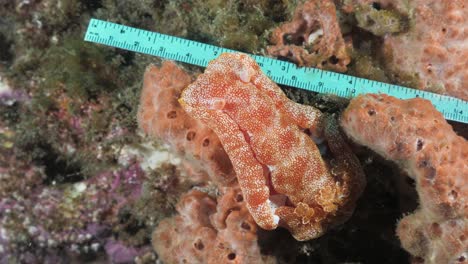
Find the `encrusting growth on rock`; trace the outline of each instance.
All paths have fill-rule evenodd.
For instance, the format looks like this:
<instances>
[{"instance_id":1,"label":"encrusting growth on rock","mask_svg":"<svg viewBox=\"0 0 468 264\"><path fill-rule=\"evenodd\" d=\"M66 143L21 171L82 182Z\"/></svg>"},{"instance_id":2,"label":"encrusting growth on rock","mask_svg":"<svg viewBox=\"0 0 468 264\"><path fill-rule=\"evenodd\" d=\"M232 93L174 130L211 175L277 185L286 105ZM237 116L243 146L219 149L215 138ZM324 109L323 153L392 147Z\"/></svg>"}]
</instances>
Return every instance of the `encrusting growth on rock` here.
<instances>
[{"instance_id":1,"label":"encrusting growth on rock","mask_svg":"<svg viewBox=\"0 0 468 264\"><path fill-rule=\"evenodd\" d=\"M341 123L344 130L353 140L360 144L365 145L385 158L395 162L415 181L420 201L420 206L414 213L406 216L398 223L397 232L403 247L414 256L421 259L426 263L465 263L468 257L468 141L457 135L443 117L441 113L436 110L428 100L418 98L407 100L400 100L393 97L381 94L368 94L352 99L350 104L342 116Z\"/></svg>"},{"instance_id":2,"label":"encrusting growth on rock","mask_svg":"<svg viewBox=\"0 0 468 264\"><path fill-rule=\"evenodd\" d=\"M384 63L388 73L391 74L393 80L401 85L423 90L449 95L468 101L468 90L466 86L468 82L468 36L467 32L468 24L468 5L466 0L441 1L437 0L414 0L410 1L400 0L351 0L349 4L344 7L345 12L356 12L357 19L366 21L370 24L362 26L377 35L384 32L391 33L392 29L404 28L404 33L394 34L383 34L381 54L381 59ZM374 20L370 16L370 11L381 13L391 12L392 16L385 15L386 19ZM395 24L400 14L408 17L402 20L402 25ZM362 14L363 9L372 10ZM375 10L372 6L378 6L379 11Z\"/></svg>"},{"instance_id":3,"label":"encrusting growth on rock","mask_svg":"<svg viewBox=\"0 0 468 264\"><path fill-rule=\"evenodd\" d=\"M346 71L351 59L347 52L347 45L342 36L337 17L334 3L330 0L310 0L298 7L291 22L286 23L275 29L272 34L271 40L274 45L267 48L267 53L272 56L285 58L301 66L316 67L341 72Z\"/></svg>"},{"instance_id":4,"label":"encrusting growth on rock","mask_svg":"<svg viewBox=\"0 0 468 264\"><path fill-rule=\"evenodd\" d=\"M468 101L468 91L467 87L468 81L468 36L467 32L468 24L468 3L464 0L443 1L431 0L415 0L410 2L414 10L411 22L413 26L408 33L384 38L384 54L388 68L396 74L404 72L413 74L417 79L415 88L449 95Z\"/></svg>"},{"instance_id":5,"label":"encrusting growth on rock","mask_svg":"<svg viewBox=\"0 0 468 264\"><path fill-rule=\"evenodd\" d=\"M153 137L162 139L165 143L170 145L172 151L182 157L186 169L190 172L192 181L200 181L210 179L216 182L226 184L233 181L234 177L234 173L231 163L218 138L210 128L187 115L180 105L177 100L183 88L190 84L193 77L180 68L173 62L169 61L165 61L160 68L154 65L149 65L145 72L144 77L143 89L141 94L140 105L137 118L140 126L144 133Z\"/></svg>"},{"instance_id":6,"label":"encrusting growth on rock","mask_svg":"<svg viewBox=\"0 0 468 264\"><path fill-rule=\"evenodd\" d=\"M309 240L323 235L327 229L348 219L365 185L364 175L357 159L340 136L338 129L331 118L324 119L320 111L310 106L298 104L288 99L278 86L265 75L255 61L246 54L232 53L224 53L215 60L211 61L203 74L183 91L179 101L187 113L203 122L213 129L218 136L232 163L249 210L258 225L266 230L275 229L278 225L286 227L297 240ZM304 130L316 137L325 136L336 159L337 169L327 165L313 140ZM329 171L340 172L336 176Z\"/></svg>"}]
</instances>

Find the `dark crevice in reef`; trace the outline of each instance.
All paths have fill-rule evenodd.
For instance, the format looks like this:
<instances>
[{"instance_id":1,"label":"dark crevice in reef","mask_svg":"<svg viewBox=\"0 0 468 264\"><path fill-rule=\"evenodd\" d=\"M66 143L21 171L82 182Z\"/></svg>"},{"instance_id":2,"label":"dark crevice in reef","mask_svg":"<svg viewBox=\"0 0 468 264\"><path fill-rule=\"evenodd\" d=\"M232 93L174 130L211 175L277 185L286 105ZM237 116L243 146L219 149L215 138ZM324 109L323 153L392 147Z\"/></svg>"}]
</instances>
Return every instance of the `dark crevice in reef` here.
<instances>
[{"instance_id":1,"label":"dark crevice in reef","mask_svg":"<svg viewBox=\"0 0 468 264\"><path fill-rule=\"evenodd\" d=\"M3 34L0 34L0 63L8 63L13 59L13 55L11 52L11 47L12 43L9 41L7 39Z\"/></svg>"},{"instance_id":2,"label":"dark crevice in reef","mask_svg":"<svg viewBox=\"0 0 468 264\"><path fill-rule=\"evenodd\" d=\"M1 122L5 122L5 124L12 126L17 123L19 122L20 118L20 113L19 115L20 107L18 102L14 102L9 105L7 104L2 104L3 98L0 97L0 120Z\"/></svg>"},{"instance_id":3,"label":"dark crevice in reef","mask_svg":"<svg viewBox=\"0 0 468 264\"><path fill-rule=\"evenodd\" d=\"M81 2L86 9L89 10L95 10L103 7L102 2L101 0L81 0Z\"/></svg>"},{"instance_id":4,"label":"dark crevice in reef","mask_svg":"<svg viewBox=\"0 0 468 264\"><path fill-rule=\"evenodd\" d=\"M45 184L60 183L74 183L83 180L83 176L79 165L71 162L61 157L57 152L53 150L51 146L45 143L39 143L39 145L33 147L37 149L40 149L42 153L41 157L34 159L34 163L39 166L43 166L46 177L44 181Z\"/></svg>"}]
</instances>

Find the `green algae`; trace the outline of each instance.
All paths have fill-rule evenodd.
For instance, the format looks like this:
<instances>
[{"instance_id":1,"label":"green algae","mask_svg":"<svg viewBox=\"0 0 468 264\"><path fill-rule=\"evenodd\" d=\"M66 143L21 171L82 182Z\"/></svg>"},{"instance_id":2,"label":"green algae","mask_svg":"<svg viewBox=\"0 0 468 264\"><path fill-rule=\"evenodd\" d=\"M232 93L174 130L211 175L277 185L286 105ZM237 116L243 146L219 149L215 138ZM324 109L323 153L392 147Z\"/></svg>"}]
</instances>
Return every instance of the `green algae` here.
<instances>
[{"instance_id":1,"label":"green algae","mask_svg":"<svg viewBox=\"0 0 468 264\"><path fill-rule=\"evenodd\" d=\"M356 8L355 17L357 21L357 26L370 32L377 36L383 36L387 34L392 34L402 32L407 30L409 26L408 19L407 17L401 14L396 11L376 8L370 5L360 5Z\"/></svg>"},{"instance_id":2,"label":"green algae","mask_svg":"<svg viewBox=\"0 0 468 264\"><path fill-rule=\"evenodd\" d=\"M191 188L191 184L190 181L184 180L179 169L175 165L168 163L163 163L145 177L146 179L142 186L142 194L132 207L131 210L132 214L138 222L141 222L148 226L155 226L161 220L174 212L176 203L177 203L180 196Z\"/></svg>"},{"instance_id":3,"label":"green algae","mask_svg":"<svg viewBox=\"0 0 468 264\"><path fill-rule=\"evenodd\" d=\"M154 170L147 174L141 189L141 194L139 198L131 204L121 210L118 217L121 224L113 228L113 231L130 243L136 245L141 245L150 241L152 231L157 224L163 219L171 215L175 210L175 206L181 195L189 190L192 186L190 182L185 180L176 166L169 163L163 163Z\"/></svg>"},{"instance_id":4,"label":"green algae","mask_svg":"<svg viewBox=\"0 0 468 264\"><path fill-rule=\"evenodd\" d=\"M41 84L41 89L50 92L57 89L65 89L65 93L72 98L78 98L82 100L89 100L97 97L99 93L108 92L112 92L117 86L115 73L116 69L120 62L114 58L112 53L108 48L88 43L83 43L81 39L71 37L65 38L64 42L53 46L46 51L41 64L38 70L44 80Z\"/></svg>"},{"instance_id":5,"label":"green algae","mask_svg":"<svg viewBox=\"0 0 468 264\"><path fill-rule=\"evenodd\" d=\"M390 82L385 72L379 64L375 62L375 60L370 56L364 53L354 52L357 53L353 57L354 59L351 65L348 73L354 76L358 76L364 78L384 82Z\"/></svg>"},{"instance_id":6,"label":"green algae","mask_svg":"<svg viewBox=\"0 0 468 264\"><path fill-rule=\"evenodd\" d=\"M249 52L257 52L267 45L268 41L269 30L282 21L286 19L295 1L251 1L247 0L235 1L223 0L201 1L184 1L176 0L169 3L161 14L162 19L155 29L163 33L185 37L191 39L210 43L233 49Z\"/></svg>"},{"instance_id":7,"label":"green algae","mask_svg":"<svg viewBox=\"0 0 468 264\"><path fill-rule=\"evenodd\" d=\"M296 1L283 0L261 1L244 0L240 1L215 0L207 1L141 1L137 4L130 0L74 1L52 0L46 2L17 5L2 3L1 21L13 26L17 34L12 34L11 26L4 26L0 22L0 46L12 52L4 53L1 58L8 67L2 70L14 87L20 87L31 95L31 104L17 104L2 113L2 119L9 121L13 129L20 133L15 133L15 148L18 155L39 165L52 168L59 166L74 169L56 173L49 180L66 181L62 174L91 175L97 171L116 166L120 149L126 144L134 144L140 141L136 133L137 126L135 118L138 104L142 76L146 65L160 59L85 42L81 38L91 16L142 28L203 41L208 43L250 52L259 52L267 43L268 31L291 14ZM81 125L83 132L79 131L70 124L70 117L76 118ZM114 135L114 131L126 131Z\"/></svg>"}]
</instances>

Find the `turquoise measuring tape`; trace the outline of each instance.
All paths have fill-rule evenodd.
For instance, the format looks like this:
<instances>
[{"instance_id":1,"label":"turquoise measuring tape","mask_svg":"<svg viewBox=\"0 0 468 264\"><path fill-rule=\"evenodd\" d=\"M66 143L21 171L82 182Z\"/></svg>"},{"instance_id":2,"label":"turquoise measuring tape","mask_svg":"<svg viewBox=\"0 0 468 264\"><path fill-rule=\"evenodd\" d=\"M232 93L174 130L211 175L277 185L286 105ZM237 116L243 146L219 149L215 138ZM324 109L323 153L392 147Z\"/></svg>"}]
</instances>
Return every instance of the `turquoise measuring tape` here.
<instances>
[{"instance_id":1,"label":"turquoise measuring tape","mask_svg":"<svg viewBox=\"0 0 468 264\"><path fill-rule=\"evenodd\" d=\"M256 55L251 55L270 78L277 83L316 92L333 94L341 97L350 98L367 93L385 93L401 99L420 97L430 100L437 109L442 112L446 119L468 123L468 102L463 100L451 97L389 84L322 70L314 68L301 68L291 63ZM93 42L160 57L206 67L209 61L214 59L224 52L235 52L237 51L172 36L162 34L96 19L91 19L86 32L85 41Z\"/></svg>"}]
</instances>

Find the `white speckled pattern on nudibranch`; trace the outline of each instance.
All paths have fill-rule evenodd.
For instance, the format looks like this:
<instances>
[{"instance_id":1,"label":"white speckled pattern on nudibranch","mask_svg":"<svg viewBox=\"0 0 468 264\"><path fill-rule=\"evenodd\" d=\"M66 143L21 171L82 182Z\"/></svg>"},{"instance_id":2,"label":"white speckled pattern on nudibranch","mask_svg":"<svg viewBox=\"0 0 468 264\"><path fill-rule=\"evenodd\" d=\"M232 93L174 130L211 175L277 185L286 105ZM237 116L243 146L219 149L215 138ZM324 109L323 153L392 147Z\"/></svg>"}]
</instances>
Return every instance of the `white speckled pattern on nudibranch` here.
<instances>
[{"instance_id":1,"label":"white speckled pattern on nudibranch","mask_svg":"<svg viewBox=\"0 0 468 264\"><path fill-rule=\"evenodd\" d=\"M226 53L210 63L203 74L183 91L179 101L187 113L207 124L217 134L233 165L249 210L259 226L265 229L274 229L279 225L289 229L294 237L299 240L307 240L320 236L330 227L348 219L354 209L355 203L365 185L364 175L358 161L339 134L338 127L333 118L325 119L320 111L310 106L298 104L288 99L278 86L264 75L254 60L245 54ZM322 158L317 146L305 130L317 137L325 135L330 149L335 157L337 165L333 168L334 174L330 173L331 169Z\"/></svg>"}]
</instances>

